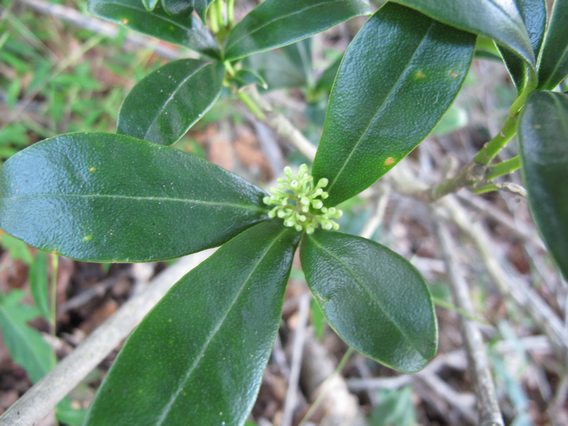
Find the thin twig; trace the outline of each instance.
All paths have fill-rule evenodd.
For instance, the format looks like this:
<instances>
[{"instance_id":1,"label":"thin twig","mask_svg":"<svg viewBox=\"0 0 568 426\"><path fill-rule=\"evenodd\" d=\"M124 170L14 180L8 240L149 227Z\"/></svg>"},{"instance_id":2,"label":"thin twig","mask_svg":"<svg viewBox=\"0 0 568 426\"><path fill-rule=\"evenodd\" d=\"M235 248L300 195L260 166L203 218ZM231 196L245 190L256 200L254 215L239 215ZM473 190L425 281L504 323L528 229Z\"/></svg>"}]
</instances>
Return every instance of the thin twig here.
<instances>
[{"instance_id":1,"label":"thin twig","mask_svg":"<svg viewBox=\"0 0 568 426\"><path fill-rule=\"evenodd\" d=\"M496 394L495 388L491 374L481 334L476 324L461 315L459 318L471 373L477 398L479 414L479 425L504 425ZM463 272L455 256L456 247L449 231L443 222L438 222L436 228L437 233L440 241L443 254L447 267L455 305L471 315L475 314Z\"/></svg>"},{"instance_id":2,"label":"thin twig","mask_svg":"<svg viewBox=\"0 0 568 426\"><path fill-rule=\"evenodd\" d=\"M30 389L0 417L0 426L31 426L37 424L51 413L55 406L93 370L135 328L144 317L179 279L211 255L212 251L208 250L181 259L157 276L146 290L129 300L111 317L101 325L69 355L65 358L48 374Z\"/></svg>"},{"instance_id":3,"label":"thin twig","mask_svg":"<svg viewBox=\"0 0 568 426\"><path fill-rule=\"evenodd\" d=\"M494 282L502 293L510 297L519 306L529 314L538 327L546 333L557 347L563 348L561 352L565 353L568 348L568 334L561 320L539 295L522 280L513 278L513 274L504 270L502 264L503 260L498 257L496 247L483 225L472 220L467 212L452 195L439 201L450 215L451 220L457 224L463 233L471 239L479 252L489 274Z\"/></svg>"},{"instance_id":4,"label":"thin twig","mask_svg":"<svg viewBox=\"0 0 568 426\"><path fill-rule=\"evenodd\" d=\"M293 423L296 406L299 380L303 354L303 349L306 338L306 330L308 322L310 307L310 295L308 293L301 296L298 309L298 320L293 345L291 361L291 367L283 413L281 422L281 426L291 426Z\"/></svg>"}]
</instances>

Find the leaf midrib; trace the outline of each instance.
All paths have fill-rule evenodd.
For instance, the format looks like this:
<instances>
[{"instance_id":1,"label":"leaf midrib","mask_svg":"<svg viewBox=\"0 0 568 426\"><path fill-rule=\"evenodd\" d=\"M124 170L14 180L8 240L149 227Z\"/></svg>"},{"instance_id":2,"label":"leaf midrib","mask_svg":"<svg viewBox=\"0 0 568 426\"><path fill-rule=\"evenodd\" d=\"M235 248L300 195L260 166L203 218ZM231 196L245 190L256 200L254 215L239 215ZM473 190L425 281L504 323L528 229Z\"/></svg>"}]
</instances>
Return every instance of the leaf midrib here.
<instances>
[{"instance_id":1,"label":"leaf midrib","mask_svg":"<svg viewBox=\"0 0 568 426\"><path fill-rule=\"evenodd\" d=\"M148 126L145 132L144 137L145 141L146 139L153 129L155 124L158 119L173 100L174 98L184 85L193 77L209 65L212 63L204 63L184 78L171 93L166 100L159 109Z\"/></svg>"},{"instance_id":2,"label":"leaf midrib","mask_svg":"<svg viewBox=\"0 0 568 426\"><path fill-rule=\"evenodd\" d=\"M319 7L324 5L329 6L330 4L339 3L346 0L336 0L331 2L327 2L323 0L319 3L310 5L296 11L292 12L288 14L278 16L275 18L266 22L252 31L247 33L241 37L235 40L230 44L228 44L226 49L228 53L236 44L237 44L246 38L251 37L252 35L277 21L284 20L296 15L303 13L308 10Z\"/></svg>"},{"instance_id":3,"label":"leaf midrib","mask_svg":"<svg viewBox=\"0 0 568 426\"><path fill-rule=\"evenodd\" d=\"M415 349L425 360L429 359L429 356L425 355L414 343L412 339L407 334L390 315L378 299L375 298L371 290L366 287L358 278L355 272L338 256L329 250L315 239L314 236L309 237L314 243L318 247L342 266L343 266L354 279L359 288L365 292L369 297L369 298L379 309L387 319L401 335L413 349Z\"/></svg>"},{"instance_id":4,"label":"leaf midrib","mask_svg":"<svg viewBox=\"0 0 568 426\"><path fill-rule=\"evenodd\" d=\"M419 44L417 46L415 50L403 68L403 70L395 83L379 105L375 113L370 120L367 126L353 147L337 174L330 181L330 182L326 192L331 193L331 188L335 185L354 155L358 147L370 130L371 127L380 113L382 113L387 102L398 89L403 77L407 75L407 69L409 65L415 58L421 49L431 30L436 25L436 21L432 21Z\"/></svg>"},{"instance_id":5,"label":"leaf midrib","mask_svg":"<svg viewBox=\"0 0 568 426\"><path fill-rule=\"evenodd\" d=\"M238 301L250 280L260 265L273 247L280 238L287 230L285 228L277 234L273 240L263 252L247 276L223 315L213 328L211 332L206 338L202 348L199 353L195 355L194 360L189 367L187 372L179 384L176 390L161 412L160 416L156 422L156 426L163 425L178 397L189 380L191 376L203 359L211 343L214 339Z\"/></svg>"},{"instance_id":6,"label":"leaf midrib","mask_svg":"<svg viewBox=\"0 0 568 426\"><path fill-rule=\"evenodd\" d=\"M21 195L7 197L0 197L0 200L14 201L21 199L55 198L67 198L90 199L104 198L120 200L145 201L154 202L169 202L189 204L199 204L208 206L227 207L243 209L254 211L262 212L266 211L263 208L250 205L250 206L233 203L193 199L166 197L142 196L138 196L115 194L68 194L46 193L37 194Z\"/></svg>"}]
</instances>

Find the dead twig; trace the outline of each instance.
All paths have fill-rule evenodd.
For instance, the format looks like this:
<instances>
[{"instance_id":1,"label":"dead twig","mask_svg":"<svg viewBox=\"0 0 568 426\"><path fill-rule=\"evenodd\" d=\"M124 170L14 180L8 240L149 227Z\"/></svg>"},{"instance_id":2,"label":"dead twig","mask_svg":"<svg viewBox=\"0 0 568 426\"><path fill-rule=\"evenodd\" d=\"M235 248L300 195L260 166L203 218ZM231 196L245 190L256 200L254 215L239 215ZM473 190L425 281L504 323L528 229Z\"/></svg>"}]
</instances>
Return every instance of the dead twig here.
<instances>
[{"instance_id":1,"label":"dead twig","mask_svg":"<svg viewBox=\"0 0 568 426\"><path fill-rule=\"evenodd\" d=\"M308 292L300 297L298 312L298 320L293 345L291 361L291 367L283 413L281 422L281 426L291 426L293 423L297 399L299 378L302 364L303 348L306 338L306 331L310 309L310 302L311 298Z\"/></svg>"},{"instance_id":2,"label":"dead twig","mask_svg":"<svg viewBox=\"0 0 568 426\"><path fill-rule=\"evenodd\" d=\"M504 425L496 394L495 388L491 374L481 334L476 324L460 315L459 319L473 382L477 399L480 425L488 426L497 425ZM446 225L441 222L437 224L436 229L448 271L454 302L457 307L473 316L475 313L464 276L458 261L455 256L456 248L452 237Z\"/></svg>"}]
</instances>

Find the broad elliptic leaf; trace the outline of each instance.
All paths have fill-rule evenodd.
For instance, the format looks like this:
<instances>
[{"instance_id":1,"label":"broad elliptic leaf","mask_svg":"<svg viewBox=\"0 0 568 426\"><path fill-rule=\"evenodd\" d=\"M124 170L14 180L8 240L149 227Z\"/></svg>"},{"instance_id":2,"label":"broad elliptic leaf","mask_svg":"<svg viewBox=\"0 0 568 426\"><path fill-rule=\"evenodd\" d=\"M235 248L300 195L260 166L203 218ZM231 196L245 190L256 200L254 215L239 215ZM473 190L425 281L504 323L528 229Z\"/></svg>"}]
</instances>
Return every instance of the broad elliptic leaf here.
<instances>
[{"instance_id":1,"label":"broad elliptic leaf","mask_svg":"<svg viewBox=\"0 0 568 426\"><path fill-rule=\"evenodd\" d=\"M183 59L176 61L170 62L152 73L137 84L127 96L121 108L118 120L118 132L152 142L165 145L171 144L179 140L213 105L218 98L223 86L224 68L220 62L208 62L191 59Z\"/></svg>"},{"instance_id":2,"label":"broad elliptic leaf","mask_svg":"<svg viewBox=\"0 0 568 426\"><path fill-rule=\"evenodd\" d=\"M127 341L98 393L87 420L86 425L243 425L254 403L279 325L285 288L299 234L282 226L280 220L260 224L246 231L221 247L215 254L179 281L143 321Z\"/></svg>"},{"instance_id":3,"label":"broad elliptic leaf","mask_svg":"<svg viewBox=\"0 0 568 426\"><path fill-rule=\"evenodd\" d=\"M31 320L39 316L39 311L31 307L21 303L25 293L18 291L13 291L4 296L0 294L0 332L2 340L8 350L13 361L25 369L31 381L34 383L38 381L52 368L55 363L55 358L52 349L42 337L40 333L26 324Z\"/></svg>"},{"instance_id":4,"label":"broad elliptic leaf","mask_svg":"<svg viewBox=\"0 0 568 426\"><path fill-rule=\"evenodd\" d=\"M11 157L0 169L0 228L33 246L81 260L101 262L139 262L173 258L221 244L251 225L267 218L262 199L265 193L237 176L192 155L170 148L122 135L95 133L75 133L56 137L36 144Z\"/></svg>"},{"instance_id":5,"label":"broad elliptic leaf","mask_svg":"<svg viewBox=\"0 0 568 426\"><path fill-rule=\"evenodd\" d=\"M196 16L171 16L164 11L161 5L157 5L153 11L149 12L140 0L89 0L88 4L90 12L98 16L127 26L133 29L166 41L182 45L213 57L219 57L219 48L213 37Z\"/></svg>"},{"instance_id":6,"label":"broad elliptic leaf","mask_svg":"<svg viewBox=\"0 0 568 426\"><path fill-rule=\"evenodd\" d=\"M568 278L568 185L568 117L568 95L554 92L539 92L532 94L522 114L519 127L519 136L521 144L521 155L523 166L523 172L532 213L545 242L567 280Z\"/></svg>"},{"instance_id":7,"label":"broad elliptic leaf","mask_svg":"<svg viewBox=\"0 0 568 426\"><path fill-rule=\"evenodd\" d=\"M369 240L351 235L318 230L315 234L304 237L301 248L301 262L309 287L322 309L331 327L350 345L363 354L395 370L407 373L419 371L435 355L437 347L437 325L432 301L426 283L418 271L405 259L387 248Z\"/></svg>"},{"instance_id":8,"label":"broad elliptic leaf","mask_svg":"<svg viewBox=\"0 0 568 426\"><path fill-rule=\"evenodd\" d=\"M527 30L514 0L391 0L397 3L413 8L436 20L463 30L491 38L501 45L512 51L534 68L535 64L535 58Z\"/></svg>"},{"instance_id":9,"label":"broad elliptic leaf","mask_svg":"<svg viewBox=\"0 0 568 426\"><path fill-rule=\"evenodd\" d=\"M329 178L327 205L334 205L355 195L376 181L417 146L435 126L459 92L470 65L475 43L474 36L435 21L409 8L390 3L377 12L359 32L348 48L339 70L330 99L322 136L313 167L314 178Z\"/></svg>"},{"instance_id":10,"label":"broad elliptic leaf","mask_svg":"<svg viewBox=\"0 0 568 426\"><path fill-rule=\"evenodd\" d=\"M541 89L553 89L563 80L568 76L568 0L556 0L554 6L547 33L543 45L540 59L538 72L540 81L539 85Z\"/></svg>"},{"instance_id":11,"label":"broad elliptic leaf","mask_svg":"<svg viewBox=\"0 0 568 426\"><path fill-rule=\"evenodd\" d=\"M254 9L240 22L233 29L228 37L225 50L225 60L234 60L248 56L252 54L284 46L309 37L354 17L371 13L372 9L366 0L266 0Z\"/></svg>"},{"instance_id":12,"label":"broad elliptic leaf","mask_svg":"<svg viewBox=\"0 0 568 426\"><path fill-rule=\"evenodd\" d=\"M527 30L534 55L537 57L542 43L546 26L547 14L545 0L514 0ZM527 64L516 55L505 49L500 48L501 53L511 76L518 90L522 91L527 80L530 69L527 69Z\"/></svg>"}]
</instances>

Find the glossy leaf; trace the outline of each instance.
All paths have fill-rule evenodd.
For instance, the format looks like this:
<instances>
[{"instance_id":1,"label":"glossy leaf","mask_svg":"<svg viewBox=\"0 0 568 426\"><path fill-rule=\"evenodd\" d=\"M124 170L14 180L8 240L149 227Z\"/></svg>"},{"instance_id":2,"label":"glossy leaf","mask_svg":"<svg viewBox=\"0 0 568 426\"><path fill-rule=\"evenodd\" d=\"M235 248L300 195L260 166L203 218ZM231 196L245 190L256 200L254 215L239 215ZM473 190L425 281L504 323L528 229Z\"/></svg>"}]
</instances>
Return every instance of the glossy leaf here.
<instances>
[{"instance_id":1,"label":"glossy leaf","mask_svg":"<svg viewBox=\"0 0 568 426\"><path fill-rule=\"evenodd\" d=\"M46 343L39 332L27 325L28 322L38 316L39 312L35 309L29 306L20 303L25 293L18 291L13 291L5 296L0 296L0 329L2 336L2 340L9 351L13 361L24 368L28 374L31 381L34 383L41 379L52 367L55 363L55 358L50 346Z\"/></svg>"},{"instance_id":2,"label":"glossy leaf","mask_svg":"<svg viewBox=\"0 0 568 426\"><path fill-rule=\"evenodd\" d=\"M189 59L183 59L176 61L170 62L152 73L137 84L128 95L121 108L118 120L118 132L148 141L166 145L176 142L212 107L218 98L223 86L224 68L222 64Z\"/></svg>"},{"instance_id":3,"label":"glossy leaf","mask_svg":"<svg viewBox=\"0 0 568 426\"><path fill-rule=\"evenodd\" d=\"M419 272L405 259L383 246L369 240L345 234L318 230L314 235L304 237L301 249L301 260L308 284L314 296L320 305L331 327L350 345L370 358L401 372L417 372L435 355L437 346L437 328L433 305L428 289Z\"/></svg>"},{"instance_id":4,"label":"glossy leaf","mask_svg":"<svg viewBox=\"0 0 568 426\"><path fill-rule=\"evenodd\" d=\"M254 9L240 22L233 29L228 37L225 50L225 60L235 60L256 53L287 45L306 38L323 31L351 18L370 13L371 9L366 0L266 0Z\"/></svg>"},{"instance_id":5,"label":"glossy leaf","mask_svg":"<svg viewBox=\"0 0 568 426\"><path fill-rule=\"evenodd\" d=\"M539 63L539 73L540 83L539 85L541 89L553 89L563 80L568 76L568 0L556 0L554 6L548 29L542 49L541 56Z\"/></svg>"},{"instance_id":6,"label":"glossy leaf","mask_svg":"<svg viewBox=\"0 0 568 426\"><path fill-rule=\"evenodd\" d=\"M519 130L524 177L533 216L547 245L558 264L564 275L568 280L568 188L565 183L568 182L568 95L550 92L537 92L530 97L521 118Z\"/></svg>"},{"instance_id":7,"label":"glossy leaf","mask_svg":"<svg viewBox=\"0 0 568 426\"><path fill-rule=\"evenodd\" d=\"M449 107L460 89L469 68L474 49L475 40L474 36L439 23L410 9L394 4L387 4L374 15L359 32L346 51L331 94L322 137L314 163L313 172L316 180L324 177L329 179L328 191L330 196L325 204L334 205L355 195L369 186L388 171L418 145L434 127Z\"/></svg>"},{"instance_id":8,"label":"glossy leaf","mask_svg":"<svg viewBox=\"0 0 568 426\"><path fill-rule=\"evenodd\" d=\"M215 254L183 278L170 291L143 321L127 342L98 393L86 423L90 425L122 424L135 425L224 425L239 425L244 423L255 400L278 328L286 284L299 234L283 227L278 220L256 225L221 247Z\"/></svg>"},{"instance_id":9,"label":"glossy leaf","mask_svg":"<svg viewBox=\"0 0 568 426\"><path fill-rule=\"evenodd\" d=\"M9 159L0 170L0 228L36 247L78 259L102 262L137 262L172 258L221 244L251 225L266 218L262 191L238 177L192 155L122 135L96 133L92 134L77 133L59 136L31 146Z\"/></svg>"},{"instance_id":10,"label":"glossy leaf","mask_svg":"<svg viewBox=\"0 0 568 426\"><path fill-rule=\"evenodd\" d=\"M159 4L152 12L147 11L141 0L89 0L89 11L98 16L127 26L137 31L174 43L182 45L214 57L219 55L217 44L212 36L196 16L169 16Z\"/></svg>"},{"instance_id":11,"label":"glossy leaf","mask_svg":"<svg viewBox=\"0 0 568 426\"><path fill-rule=\"evenodd\" d=\"M514 0L391 0L417 10L434 19L457 28L494 39L498 43L512 51L534 68L535 58L527 30Z\"/></svg>"},{"instance_id":12,"label":"glossy leaf","mask_svg":"<svg viewBox=\"0 0 568 426\"><path fill-rule=\"evenodd\" d=\"M47 255L42 252L38 252L35 257L29 273L29 277L31 292L36 306L44 318L49 321L51 315L50 311L48 294L49 292Z\"/></svg>"},{"instance_id":13,"label":"glossy leaf","mask_svg":"<svg viewBox=\"0 0 568 426\"><path fill-rule=\"evenodd\" d=\"M545 0L514 0L527 30L534 55L537 57L542 43L546 26L547 14L546 9ZM527 65L517 56L504 49L500 49L508 69L518 90L521 91L525 85L530 69L526 69Z\"/></svg>"}]
</instances>

